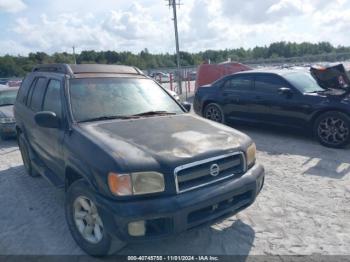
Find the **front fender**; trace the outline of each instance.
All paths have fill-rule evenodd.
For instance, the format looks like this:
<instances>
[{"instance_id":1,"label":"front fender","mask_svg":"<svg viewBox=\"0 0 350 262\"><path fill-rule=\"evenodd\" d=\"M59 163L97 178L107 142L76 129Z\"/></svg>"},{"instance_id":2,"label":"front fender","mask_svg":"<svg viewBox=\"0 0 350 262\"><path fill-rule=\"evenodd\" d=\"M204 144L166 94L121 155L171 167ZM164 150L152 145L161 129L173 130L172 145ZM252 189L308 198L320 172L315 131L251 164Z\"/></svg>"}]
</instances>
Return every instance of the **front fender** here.
<instances>
[{"instance_id":1,"label":"front fender","mask_svg":"<svg viewBox=\"0 0 350 262\"><path fill-rule=\"evenodd\" d=\"M91 186L93 190L110 198L110 193L108 188L107 179L108 173L116 169L115 167L116 163L114 159L106 152L101 148L93 142L79 132L73 130L72 133L66 137L65 142L65 150L64 154L66 166L66 171L70 169L85 179Z\"/></svg>"}]
</instances>

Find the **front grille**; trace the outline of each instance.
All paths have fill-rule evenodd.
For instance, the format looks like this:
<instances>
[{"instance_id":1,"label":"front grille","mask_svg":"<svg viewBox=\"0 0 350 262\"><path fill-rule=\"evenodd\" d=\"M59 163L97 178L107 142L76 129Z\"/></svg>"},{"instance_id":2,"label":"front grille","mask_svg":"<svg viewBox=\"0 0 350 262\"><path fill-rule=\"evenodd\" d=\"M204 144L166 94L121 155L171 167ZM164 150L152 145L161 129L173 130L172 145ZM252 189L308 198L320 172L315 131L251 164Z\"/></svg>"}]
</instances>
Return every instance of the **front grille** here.
<instances>
[{"instance_id":1,"label":"front grille","mask_svg":"<svg viewBox=\"0 0 350 262\"><path fill-rule=\"evenodd\" d=\"M181 166L176 168L174 172L176 183L178 193L182 193L191 190L201 187L227 179L243 173L245 169L245 160L243 152L239 152L220 156L196 162ZM215 165L219 168L215 171L219 170L218 174L213 171L211 175L211 168Z\"/></svg>"}]
</instances>

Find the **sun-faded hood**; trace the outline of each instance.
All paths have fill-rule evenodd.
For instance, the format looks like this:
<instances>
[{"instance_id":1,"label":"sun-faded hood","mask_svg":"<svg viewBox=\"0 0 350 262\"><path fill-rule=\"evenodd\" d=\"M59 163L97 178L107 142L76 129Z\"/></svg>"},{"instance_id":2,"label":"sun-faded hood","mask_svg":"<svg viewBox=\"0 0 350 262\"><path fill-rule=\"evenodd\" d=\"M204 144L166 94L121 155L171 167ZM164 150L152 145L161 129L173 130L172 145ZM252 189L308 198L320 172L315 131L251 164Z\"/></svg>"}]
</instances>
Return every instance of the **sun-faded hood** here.
<instances>
[{"instance_id":1,"label":"sun-faded hood","mask_svg":"<svg viewBox=\"0 0 350 262\"><path fill-rule=\"evenodd\" d=\"M12 118L14 117L13 106L14 105L9 105L11 106L0 106L0 118Z\"/></svg>"},{"instance_id":2,"label":"sun-faded hood","mask_svg":"<svg viewBox=\"0 0 350 262\"><path fill-rule=\"evenodd\" d=\"M178 165L185 162L194 161L240 150L244 151L249 146L251 142L250 138L240 132L226 126L204 119L192 114L183 114L183 115L152 117L128 120L118 120L80 124L81 129L85 132L93 139L101 143L108 151L113 152L118 159L122 159L127 163L139 162L144 160L149 162L153 160L171 165Z\"/></svg>"}]
</instances>

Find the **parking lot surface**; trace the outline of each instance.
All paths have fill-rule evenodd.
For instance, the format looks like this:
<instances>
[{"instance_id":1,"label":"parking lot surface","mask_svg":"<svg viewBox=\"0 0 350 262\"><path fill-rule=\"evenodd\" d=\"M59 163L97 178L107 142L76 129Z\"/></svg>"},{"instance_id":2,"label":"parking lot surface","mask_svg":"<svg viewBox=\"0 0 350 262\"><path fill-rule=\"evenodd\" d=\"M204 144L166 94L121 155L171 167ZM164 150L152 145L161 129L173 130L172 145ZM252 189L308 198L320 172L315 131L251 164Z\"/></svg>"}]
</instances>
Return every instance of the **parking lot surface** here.
<instances>
[{"instance_id":1,"label":"parking lot surface","mask_svg":"<svg viewBox=\"0 0 350 262\"><path fill-rule=\"evenodd\" d=\"M337 150L323 147L308 137L283 130L273 130L266 128L239 126L238 129L250 135L257 144L258 151L257 158L265 166L266 172L265 187L253 205L237 215L211 226L205 226L166 240L130 245L122 250L120 254L217 254L237 254L241 255L254 254L276 254L280 255L307 254L350 255L350 149ZM64 191L53 188L44 178L32 178L26 175L17 145L15 141L0 141L0 255L21 254L82 254L69 233L64 214Z\"/></svg>"}]
</instances>

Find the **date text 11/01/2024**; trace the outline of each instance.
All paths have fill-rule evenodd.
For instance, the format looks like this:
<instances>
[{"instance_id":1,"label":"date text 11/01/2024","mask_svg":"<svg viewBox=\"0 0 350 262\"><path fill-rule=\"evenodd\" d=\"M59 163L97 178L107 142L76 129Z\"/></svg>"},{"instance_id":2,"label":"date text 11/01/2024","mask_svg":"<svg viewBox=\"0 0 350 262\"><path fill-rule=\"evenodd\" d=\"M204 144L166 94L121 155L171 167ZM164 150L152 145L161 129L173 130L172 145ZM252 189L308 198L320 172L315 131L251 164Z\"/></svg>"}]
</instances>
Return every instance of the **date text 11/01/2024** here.
<instances>
[{"instance_id":1,"label":"date text 11/01/2024","mask_svg":"<svg viewBox=\"0 0 350 262\"><path fill-rule=\"evenodd\" d=\"M220 259L216 256L128 256L127 259L129 261L217 261Z\"/></svg>"}]
</instances>

